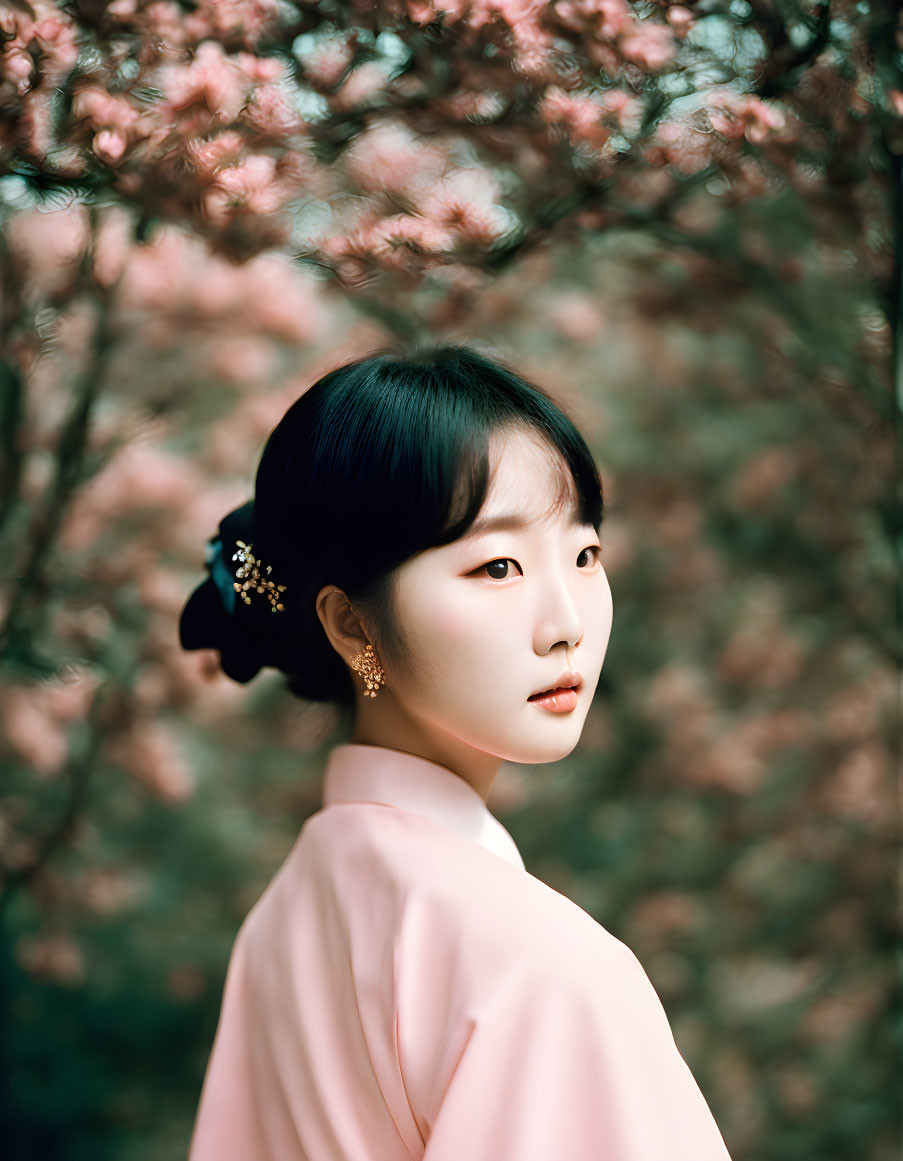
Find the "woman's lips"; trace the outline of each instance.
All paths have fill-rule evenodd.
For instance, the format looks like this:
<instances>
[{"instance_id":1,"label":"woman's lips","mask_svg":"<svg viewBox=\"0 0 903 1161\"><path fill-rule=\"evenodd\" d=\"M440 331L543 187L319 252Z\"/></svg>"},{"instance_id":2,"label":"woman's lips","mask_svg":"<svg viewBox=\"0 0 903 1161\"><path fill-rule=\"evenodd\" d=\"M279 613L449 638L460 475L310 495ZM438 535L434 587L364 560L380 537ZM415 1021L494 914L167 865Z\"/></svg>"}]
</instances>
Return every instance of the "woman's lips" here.
<instances>
[{"instance_id":1,"label":"woman's lips","mask_svg":"<svg viewBox=\"0 0 903 1161\"><path fill-rule=\"evenodd\" d=\"M578 699L576 690L571 687L565 687L530 696L527 700L532 703L552 712L561 713L571 712L577 705Z\"/></svg>"}]
</instances>

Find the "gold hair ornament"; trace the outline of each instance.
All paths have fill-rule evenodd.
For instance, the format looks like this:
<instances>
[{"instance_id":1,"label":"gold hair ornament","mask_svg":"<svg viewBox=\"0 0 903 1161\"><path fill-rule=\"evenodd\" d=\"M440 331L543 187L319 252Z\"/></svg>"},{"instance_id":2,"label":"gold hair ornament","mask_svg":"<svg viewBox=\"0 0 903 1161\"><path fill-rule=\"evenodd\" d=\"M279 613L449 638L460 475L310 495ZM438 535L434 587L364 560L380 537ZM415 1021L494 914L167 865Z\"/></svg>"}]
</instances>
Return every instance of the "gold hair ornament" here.
<instances>
[{"instance_id":1,"label":"gold hair ornament","mask_svg":"<svg viewBox=\"0 0 903 1161\"><path fill-rule=\"evenodd\" d=\"M272 566L264 566L261 560L253 555L252 544L237 540L238 549L232 556L233 561L240 560L241 564L234 574L240 580L233 583L234 588L246 605L251 603L250 590L267 596L273 612L285 610L279 598L279 594L285 591L286 586L276 584L262 575L262 570L269 574L272 570Z\"/></svg>"},{"instance_id":2,"label":"gold hair ornament","mask_svg":"<svg viewBox=\"0 0 903 1161\"><path fill-rule=\"evenodd\" d=\"M381 683L385 682L385 674L374 653L372 645L368 643L365 648L364 652L357 654L350 662L352 668L361 673L367 687L363 692L365 697L376 697Z\"/></svg>"}]
</instances>

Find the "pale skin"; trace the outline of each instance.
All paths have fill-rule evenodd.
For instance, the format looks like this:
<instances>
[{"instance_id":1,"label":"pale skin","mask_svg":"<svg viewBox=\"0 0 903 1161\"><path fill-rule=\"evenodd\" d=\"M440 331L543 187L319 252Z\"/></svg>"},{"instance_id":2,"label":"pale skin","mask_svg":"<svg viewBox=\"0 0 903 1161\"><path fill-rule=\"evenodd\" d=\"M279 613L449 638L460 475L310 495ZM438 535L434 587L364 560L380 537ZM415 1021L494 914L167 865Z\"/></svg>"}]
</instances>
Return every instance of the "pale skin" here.
<instances>
[{"instance_id":1,"label":"pale skin","mask_svg":"<svg viewBox=\"0 0 903 1161\"><path fill-rule=\"evenodd\" d=\"M490 531L421 552L397 568L395 598L399 623L403 626L415 679L394 680L356 610L340 587L326 584L317 594L316 610L330 642L349 667L356 693L352 742L395 748L437 762L465 779L486 801L503 760L528 765L557 761L571 752L579 739L606 654L612 623L612 593L602 564L599 537L594 526L570 523L575 490L567 472L567 494L562 497L561 459L537 433L516 430L490 439L491 483L478 519L519 513L527 523L520 529ZM566 668L582 674L576 709L557 715L526 700L533 693L550 686ZM376 697L363 696L367 685L350 663L371 642L386 673Z\"/></svg>"}]
</instances>

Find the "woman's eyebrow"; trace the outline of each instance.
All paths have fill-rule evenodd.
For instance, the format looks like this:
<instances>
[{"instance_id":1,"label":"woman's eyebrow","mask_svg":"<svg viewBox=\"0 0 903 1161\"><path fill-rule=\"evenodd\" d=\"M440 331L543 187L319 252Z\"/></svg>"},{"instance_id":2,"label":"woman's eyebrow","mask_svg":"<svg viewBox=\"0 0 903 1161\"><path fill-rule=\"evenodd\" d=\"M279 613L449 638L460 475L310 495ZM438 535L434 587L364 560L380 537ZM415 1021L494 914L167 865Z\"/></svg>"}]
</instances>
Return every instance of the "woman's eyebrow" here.
<instances>
[{"instance_id":1,"label":"woman's eyebrow","mask_svg":"<svg viewBox=\"0 0 903 1161\"><path fill-rule=\"evenodd\" d=\"M471 527L463 539L467 540L492 531L508 531L523 530L535 522L520 513L503 513L476 521ZM570 514L571 518L570 523L572 527L583 523L579 511L576 507L572 507Z\"/></svg>"}]
</instances>

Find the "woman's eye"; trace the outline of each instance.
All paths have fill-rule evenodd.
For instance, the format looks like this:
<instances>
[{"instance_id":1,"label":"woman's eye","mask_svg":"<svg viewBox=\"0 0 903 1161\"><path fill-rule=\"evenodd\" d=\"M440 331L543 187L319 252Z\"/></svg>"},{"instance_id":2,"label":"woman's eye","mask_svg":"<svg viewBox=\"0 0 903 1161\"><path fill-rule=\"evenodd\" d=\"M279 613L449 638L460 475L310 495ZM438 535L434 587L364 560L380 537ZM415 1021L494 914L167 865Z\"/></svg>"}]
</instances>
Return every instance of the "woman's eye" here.
<instances>
[{"instance_id":1,"label":"woman's eye","mask_svg":"<svg viewBox=\"0 0 903 1161\"><path fill-rule=\"evenodd\" d=\"M491 579L503 580L509 578L508 564L515 564L520 573L520 566L510 558L500 558L483 565L480 569L476 570L478 574L485 571ZM590 558L589 562L591 566L599 558L602 546L592 545L583 549L577 558L579 568L586 567L580 564L581 559L588 554Z\"/></svg>"},{"instance_id":2,"label":"woman's eye","mask_svg":"<svg viewBox=\"0 0 903 1161\"><path fill-rule=\"evenodd\" d=\"M489 562L476 571L480 572L486 570L491 579L508 579L508 563L517 564L510 558L502 558ZM495 572L489 571L498 568L504 569L500 572Z\"/></svg>"}]
</instances>

